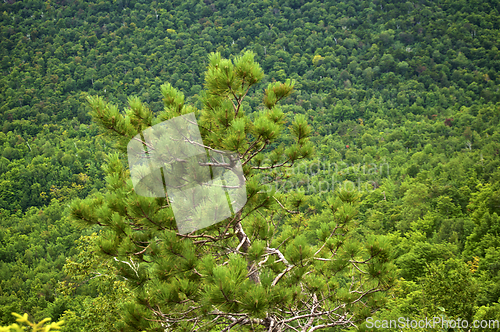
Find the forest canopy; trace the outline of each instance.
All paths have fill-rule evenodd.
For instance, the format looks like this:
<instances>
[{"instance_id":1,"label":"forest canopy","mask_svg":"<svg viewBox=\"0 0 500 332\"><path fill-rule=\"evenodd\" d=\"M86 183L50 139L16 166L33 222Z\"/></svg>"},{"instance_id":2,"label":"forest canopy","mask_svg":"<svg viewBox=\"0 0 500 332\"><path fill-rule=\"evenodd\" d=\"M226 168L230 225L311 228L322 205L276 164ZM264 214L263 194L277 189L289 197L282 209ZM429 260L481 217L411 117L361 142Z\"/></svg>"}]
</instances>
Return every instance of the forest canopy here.
<instances>
[{"instance_id":1,"label":"forest canopy","mask_svg":"<svg viewBox=\"0 0 500 332\"><path fill-rule=\"evenodd\" d=\"M132 97L141 102L158 118L165 110L162 88L166 84L184 96L184 103L200 111L205 108L209 54L216 51L225 59L233 59L251 50L264 75L241 101L241 111L251 124L267 109L264 99L268 85L294 81L294 91L278 102L285 124L280 137L263 152L292 144L293 120L298 115L311 126L309 141L316 152L286 168L265 173L255 182L280 198L304 195L299 217L283 216L283 223L309 229L301 240L311 248L318 244L318 235L333 219L327 202L338 198L357 212L348 231L354 242L382 236L389 248L395 283L364 315L380 319L441 316L467 319L492 320L500 318L500 271L499 267L500 229L499 144L500 96L499 56L500 2L496 1L300 1L132 1L4 1L0 6L0 170L0 326L15 323L11 312L28 313L30 322L50 317L54 322L64 318L63 331L118 331L126 319L119 314L137 298L112 258L98 255L104 230L100 225L82 228L70 218L72 204L109 194L109 175L102 167L117 150L91 114L87 96L98 96L124 114ZM357 198L355 203L338 193L339 187ZM284 200L283 206L292 212L293 201ZM341 279L333 277L329 281L336 284Z\"/></svg>"}]
</instances>

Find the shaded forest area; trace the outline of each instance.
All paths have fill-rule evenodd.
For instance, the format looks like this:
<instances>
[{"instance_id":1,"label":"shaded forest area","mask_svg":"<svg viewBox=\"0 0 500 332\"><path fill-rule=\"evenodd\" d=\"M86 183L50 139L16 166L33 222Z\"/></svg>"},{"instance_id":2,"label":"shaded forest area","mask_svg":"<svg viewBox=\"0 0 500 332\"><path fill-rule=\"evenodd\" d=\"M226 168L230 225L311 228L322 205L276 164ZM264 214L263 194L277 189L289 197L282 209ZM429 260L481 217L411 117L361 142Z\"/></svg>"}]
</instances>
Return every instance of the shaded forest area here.
<instances>
[{"instance_id":1,"label":"shaded forest area","mask_svg":"<svg viewBox=\"0 0 500 332\"><path fill-rule=\"evenodd\" d=\"M500 103L499 1L298 1L175 1L167 2L122 0L114 1L8 1L0 4L0 120L0 325L13 322L10 312L27 313L35 320L65 318L68 331L109 331L119 318L120 305L132 296L122 281L106 276L95 279L90 270L114 270L112 263L96 259L95 243L99 227L82 229L68 218L71 201L106 191L105 175L101 167L114 150L90 116L85 96L98 95L122 109L128 105L128 96L138 96L156 114L164 108L160 86L167 82L185 94L187 101L202 109L204 75L210 52L219 52L228 59L246 50L252 50L267 76L247 96L242 109L250 116L262 109L263 89L273 81L296 80L295 92L282 101L281 109L288 116L304 114L311 126L316 155L291 172L271 174L267 182L286 190L286 183L301 184L309 199L304 211L309 229L321 228L322 219L316 216L328 191L326 183L370 184L354 191L361 195L354 235L361 238L370 234L389 236L399 279L383 309L373 315L380 318L441 316L469 319L498 319L500 315L500 134Z\"/></svg>"}]
</instances>

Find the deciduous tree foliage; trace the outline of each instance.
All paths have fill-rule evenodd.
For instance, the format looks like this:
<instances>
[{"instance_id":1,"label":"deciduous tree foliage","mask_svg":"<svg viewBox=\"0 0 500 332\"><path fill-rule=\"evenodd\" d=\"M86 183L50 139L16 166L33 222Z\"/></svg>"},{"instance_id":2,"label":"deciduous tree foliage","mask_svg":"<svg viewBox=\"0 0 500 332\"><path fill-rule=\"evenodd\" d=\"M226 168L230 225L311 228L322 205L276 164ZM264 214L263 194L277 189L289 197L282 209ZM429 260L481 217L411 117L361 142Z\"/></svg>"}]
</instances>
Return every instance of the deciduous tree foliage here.
<instances>
[{"instance_id":1,"label":"deciduous tree foliage","mask_svg":"<svg viewBox=\"0 0 500 332\"><path fill-rule=\"evenodd\" d=\"M26 331L28 325L30 331L37 332L47 332L51 331L60 330L61 326L63 325L64 321L49 323L51 319L50 318L46 318L37 323L33 323L28 320L28 314L26 313L22 316L16 313L12 313L16 318L17 323L18 321L22 325L15 323L11 325L2 327L0 325L0 332L19 332Z\"/></svg>"},{"instance_id":2,"label":"deciduous tree foliage","mask_svg":"<svg viewBox=\"0 0 500 332\"><path fill-rule=\"evenodd\" d=\"M127 96L138 96L157 116L164 108L161 85L166 82L185 94L185 104L202 110L202 88L208 53L218 50L225 58L245 50L252 50L267 73L244 98L240 108L253 122L263 106L264 90L270 82L294 78L294 93L279 101L286 120L301 113L311 125L310 140L319 153L310 160L302 160L299 173L284 166L252 173L269 191L303 190L308 202L299 208L301 218L278 217L279 224L299 228L309 244L320 244L315 231L331 218L323 214L329 191L352 180L357 185L349 187L360 194L359 213L351 234L362 241L370 234L390 235L398 276L408 279L390 295L394 301L388 306L394 318L402 312L420 315L425 311L420 296L427 284L448 287L427 265L453 267L457 258L477 265L468 277L475 279L479 288L474 308L476 317L498 317L500 290L498 217L500 82L498 1L343 1L233 1L113 1L92 0L70 1L6 1L0 2L0 227L0 326L12 323L11 312L29 313L30 322L50 317L55 321L64 314L66 331L106 331L120 324L121 317L114 315L128 299L121 296L123 278L112 279L119 287L103 277L94 277L115 260L94 257L92 246L76 249L75 239L98 231L101 226L81 231L69 223L63 209L73 200L103 190L105 183L101 166L111 150L86 112L86 96L97 94L120 109L129 104ZM285 148L293 144L288 121L281 135L261 152L268 153L282 142ZM274 194L289 211L294 209L291 200ZM453 315L453 299L442 307L447 315ZM59 280L72 289L70 295L57 287ZM264 166L272 163L263 156Z\"/></svg>"},{"instance_id":3,"label":"deciduous tree foliage","mask_svg":"<svg viewBox=\"0 0 500 332\"><path fill-rule=\"evenodd\" d=\"M231 60L225 59L218 53L211 54L205 77L204 105L201 110L184 103L184 95L168 84L162 86L164 110L154 115L138 98L129 98L129 108L123 113L99 97L89 97L89 103L94 121L98 122L120 151L125 151L128 140L147 127L182 114L193 112L197 115L204 144L207 148L236 151L243 167L247 191L247 203L243 209L221 222L204 229L184 235L178 233L168 199L140 197L134 192L123 154L111 154L106 165L107 189L104 194L75 202L72 206L72 218L88 225L100 225L103 229L100 246L103 253L116 258L119 276L123 277L135 296L135 303L128 305L123 315L130 331L155 330L161 331L228 330L239 325L244 330L283 331L293 329L300 331L314 331L336 326L353 326L384 303L379 293L391 287L393 272L386 241L374 237L363 244L348 238L357 212L355 193L342 192L325 200L320 228L311 230L304 226L307 218L299 210L304 201L304 196L293 192L287 195L265 190L261 175L288 167L311 155L310 130L303 115L296 115L290 124L277 103L292 93L294 81L270 83L264 93L264 108L250 117L240 107L252 87L262 79L263 73L250 51ZM277 141L280 136L289 136L287 147ZM309 243L305 237L308 232L313 234L315 244Z\"/></svg>"}]
</instances>

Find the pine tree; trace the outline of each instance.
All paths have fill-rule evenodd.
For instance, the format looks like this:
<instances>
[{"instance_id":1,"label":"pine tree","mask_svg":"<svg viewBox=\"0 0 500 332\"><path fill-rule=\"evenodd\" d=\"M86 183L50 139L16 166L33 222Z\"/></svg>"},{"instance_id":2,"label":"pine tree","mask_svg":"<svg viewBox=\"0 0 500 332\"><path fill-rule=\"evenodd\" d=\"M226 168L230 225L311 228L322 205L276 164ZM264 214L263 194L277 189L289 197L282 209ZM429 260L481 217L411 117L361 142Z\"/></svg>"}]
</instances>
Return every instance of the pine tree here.
<instances>
[{"instance_id":1,"label":"pine tree","mask_svg":"<svg viewBox=\"0 0 500 332\"><path fill-rule=\"evenodd\" d=\"M123 318L129 331L229 331L234 327L241 331L314 331L336 326L353 326L384 303L380 291L390 288L393 277L386 240L373 238L361 244L349 238L356 212L357 195L345 192L326 198L321 215L312 216L321 224L319 230L306 228L307 218L302 214L305 196L296 192L285 194L270 190L266 179L276 177L280 170L287 169L313 153L309 127L303 115L296 115L291 122L277 104L292 93L294 81L270 83L264 91L263 107L253 112L244 111L244 101L253 86L261 81L265 75L250 51L232 60L224 59L217 53L210 55L205 78L204 107L200 110L185 103L184 95L167 83L161 87L165 108L158 114L154 114L138 98L130 97L128 109L123 113L99 97L88 97L92 117L114 141L119 152L110 156L105 167L108 191L72 204L72 218L90 226L98 225L102 229L100 244L103 254L114 257L121 279L126 280L136 299L134 304L128 305ZM222 221L201 229L184 234L177 229L168 188L166 197L145 197L137 194L125 163L128 142L146 129L165 121L195 112L204 147L210 152L231 151L236 160L229 158L229 163L239 163L242 167L246 189L246 205ZM315 238L315 244L308 243L305 235L312 232Z\"/></svg>"}]
</instances>

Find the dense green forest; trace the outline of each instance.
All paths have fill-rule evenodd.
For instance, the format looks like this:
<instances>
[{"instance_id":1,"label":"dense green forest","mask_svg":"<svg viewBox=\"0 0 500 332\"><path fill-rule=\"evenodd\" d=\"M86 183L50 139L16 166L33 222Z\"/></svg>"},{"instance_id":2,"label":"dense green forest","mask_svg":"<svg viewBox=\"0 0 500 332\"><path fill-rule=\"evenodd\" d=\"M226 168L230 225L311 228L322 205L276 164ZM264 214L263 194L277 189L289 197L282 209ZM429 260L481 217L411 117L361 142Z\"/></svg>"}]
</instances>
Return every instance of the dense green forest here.
<instances>
[{"instance_id":1,"label":"dense green forest","mask_svg":"<svg viewBox=\"0 0 500 332\"><path fill-rule=\"evenodd\" d=\"M146 265L154 256L152 247L144 254L120 235L122 212L147 202L135 198L125 185L127 160L120 137L130 137L151 124L194 110L201 123L216 127L223 118L228 134L201 132L214 147L243 149L236 128L261 144L264 157L249 162L257 171L245 170L250 205L268 209L241 222L249 234L257 234L245 257L264 257L263 244L276 248L282 243L285 260L270 259L269 270L262 269L262 277L299 265L323 276L317 284L296 272L281 279L292 289L302 282L310 288L339 287L334 299L348 304L341 315L353 315L352 324L325 326L323 331L372 330L364 318L378 319L441 317L472 320L500 320L500 1L357 1L225 1L78 1L5 1L0 4L0 122L0 326L15 323L11 313L28 314L29 321L64 320L61 331L191 331L195 327L163 325L153 321L162 310L187 310L179 297L154 298L159 309L147 309L148 292L155 287L167 294L189 286L169 284L169 279L149 271L136 279L123 265L131 256ZM340 294L350 273L345 266L321 267L293 248L322 248L334 220L347 236L337 244L344 255L376 257L380 275L367 273L385 284L358 307L348 295ZM209 66L225 64L210 57L213 51L236 63L236 57L253 53L252 68L259 63L264 75L255 80L245 95L226 96L226 103L213 96L214 91L223 94L212 78L222 74ZM262 313L281 303L302 303L300 296L286 293L285 287L261 308L226 308L224 299L217 310L241 310L250 316L232 326L233 331L264 331ZM156 241L129 226L124 233L139 241ZM313 325L299 322L282 330L312 331ZM217 107L231 111L236 99L240 117L218 114ZM230 275L247 262L234 258L227 266ZM280 222L271 235L262 230L265 220ZM159 266L186 264L168 256ZM219 326L206 327L206 331L219 331L235 322L230 320ZM200 281L186 272L171 275L195 282ZM259 288L245 284L250 295L259 299ZM284 167L257 172L258 168L283 163ZM150 200L150 212L167 203ZM87 96L99 96L103 104L89 103ZM239 237L223 244L236 249ZM280 331L277 327L265 326L265 331ZM251 195L264 190L267 198ZM154 215L170 221L171 214ZM111 103L121 111L113 114ZM162 227L176 229L173 222ZM136 215L128 218L142 224Z\"/></svg>"}]
</instances>

